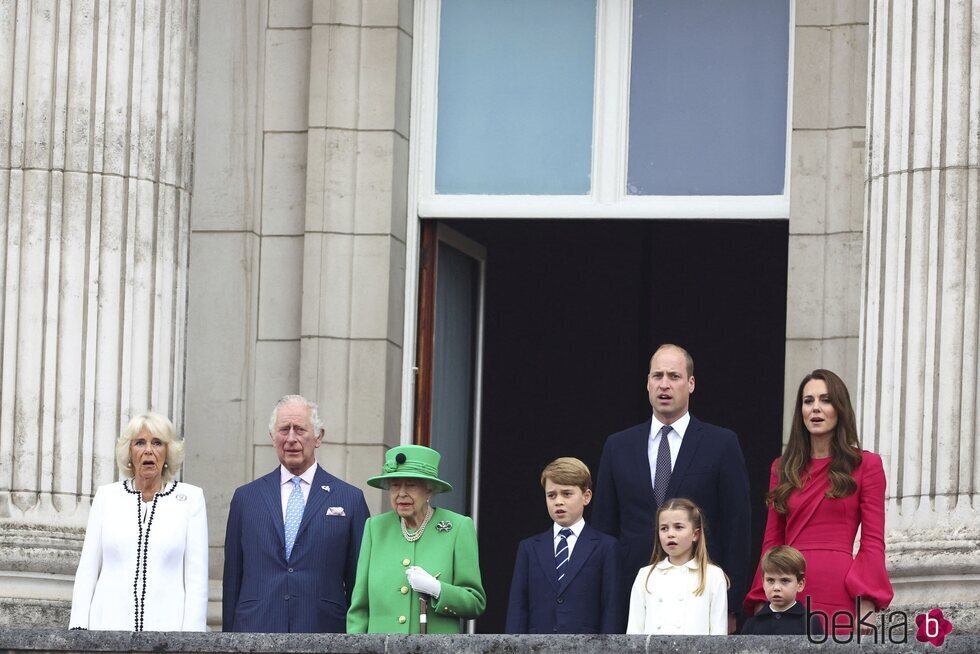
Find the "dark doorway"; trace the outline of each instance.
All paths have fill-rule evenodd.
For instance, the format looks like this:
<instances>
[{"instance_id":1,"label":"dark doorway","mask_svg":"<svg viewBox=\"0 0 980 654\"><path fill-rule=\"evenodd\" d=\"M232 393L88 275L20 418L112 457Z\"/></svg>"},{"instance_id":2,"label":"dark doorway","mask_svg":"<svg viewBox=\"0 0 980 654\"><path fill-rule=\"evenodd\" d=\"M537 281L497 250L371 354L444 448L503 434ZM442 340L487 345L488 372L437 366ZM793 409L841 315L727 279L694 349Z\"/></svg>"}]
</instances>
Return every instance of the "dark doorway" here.
<instances>
[{"instance_id":1,"label":"dark doorway","mask_svg":"<svg viewBox=\"0 0 980 654\"><path fill-rule=\"evenodd\" d=\"M753 561L757 561L765 519L764 494L767 488L769 464L781 451L788 226L787 221L569 221L459 220L445 222L487 248L482 430L479 500L479 537L488 611L477 623L480 633L501 632L504 626L511 575L518 541L551 526L538 478L543 467L557 456L578 456L596 473L605 436L648 419L650 412L645 386L649 356L659 343L674 342L688 348L695 360L696 387L690 411L703 420L736 430L749 467L753 505Z\"/></svg>"}]
</instances>

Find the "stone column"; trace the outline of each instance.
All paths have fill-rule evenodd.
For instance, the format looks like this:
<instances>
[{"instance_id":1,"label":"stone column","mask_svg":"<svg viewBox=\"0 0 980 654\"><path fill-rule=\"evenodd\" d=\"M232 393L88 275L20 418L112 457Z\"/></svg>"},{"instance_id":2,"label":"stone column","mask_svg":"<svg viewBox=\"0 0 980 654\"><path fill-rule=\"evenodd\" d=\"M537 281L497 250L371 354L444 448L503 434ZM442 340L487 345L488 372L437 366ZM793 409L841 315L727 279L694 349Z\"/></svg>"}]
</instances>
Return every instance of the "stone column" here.
<instances>
[{"instance_id":1,"label":"stone column","mask_svg":"<svg viewBox=\"0 0 980 654\"><path fill-rule=\"evenodd\" d=\"M872 4L866 225L865 232L859 402L864 445L883 454L887 476L887 552L897 608L917 610L937 606L950 614L956 631L980 630L978 587L980 583L980 513L980 450L978 446L978 325L980 321L980 203L980 65L980 0L922 0L912 3L878 0Z\"/></svg>"},{"instance_id":2,"label":"stone column","mask_svg":"<svg viewBox=\"0 0 980 654\"><path fill-rule=\"evenodd\" d=\"M98 486L115 480L114 441L132 414L149 409L169 415L180 428L182 413L187 236L192 122L196 0L39 0L0 3L0 146L0 512L0 624L67 624L67 607L90 500Z\"/></svg>"}]
</instances>

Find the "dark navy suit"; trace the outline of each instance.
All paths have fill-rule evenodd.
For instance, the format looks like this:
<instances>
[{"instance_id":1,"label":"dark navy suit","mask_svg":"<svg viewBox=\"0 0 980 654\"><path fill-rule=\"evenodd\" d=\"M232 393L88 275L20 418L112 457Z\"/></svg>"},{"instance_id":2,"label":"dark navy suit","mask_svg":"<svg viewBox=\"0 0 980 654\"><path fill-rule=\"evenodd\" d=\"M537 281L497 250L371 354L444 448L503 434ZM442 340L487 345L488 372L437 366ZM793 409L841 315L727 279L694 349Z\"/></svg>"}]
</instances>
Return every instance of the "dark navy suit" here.
<instances>
[{"instance_id":1,"label":"dark navy suit","mask_svg":"<svg viewBox=\"0 0 980 654\"><path fill-rule=\"evenodd\" d=\"M506 625L506 633L623 633L624 614L616 540L585 525L574 545L564 578L558 582L555 566L555 543L553 529L522 541L519 546L510 594Z\"/></svg>"},{"instance_id":2,"label":"dark navy suit","mask_svg":"<svg viewBox=\"0 0 980 654\"><path fill-rule=\"evenodd\" d=\"M285 558L285 541L279 469L237 489L231 503L226 532L223 586L223 630L249 632L345 632L347 611L353 586L364 524L369 514L362 492L317 466L289 562Z\"/></svg>"},{"instance_id":3,"label":"dark navy suit","mask_svg":"<svg viewBox=\"0 0 980 654\"><path fill-rule=\"evenodd\" d=\"M692 416L686 431L671 475L666 498L689 498L700 507L707 525L707 540L710 558L729 576L731 583L728 595L729 612L737 612L742 603L749 572L750 534L750 507L748 478L743 455L736 435L733 431L705 423ZM651 421L643 423L609 436L603 448L593 506L592 525L597 529L618 538L624 567L624 587L629 590L639 568L649 564L652 551L657 507L652 488L648 449Z\"/></svg>"}]
</instances>

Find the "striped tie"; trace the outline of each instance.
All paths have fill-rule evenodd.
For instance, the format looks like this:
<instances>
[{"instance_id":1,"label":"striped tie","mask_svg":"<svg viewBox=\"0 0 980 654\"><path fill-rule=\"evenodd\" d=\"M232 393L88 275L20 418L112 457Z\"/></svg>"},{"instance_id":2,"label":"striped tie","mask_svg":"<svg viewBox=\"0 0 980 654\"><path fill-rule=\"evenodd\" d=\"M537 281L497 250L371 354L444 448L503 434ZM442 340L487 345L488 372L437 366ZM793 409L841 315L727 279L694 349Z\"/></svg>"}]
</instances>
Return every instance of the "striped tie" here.
<instances>
[{"instance_id":1,"label":"striped tie","mask_svg":"<svg viewBox=\"0 0 980 654\"><path fill-rule=\"evenodd\" d=\"M569 548L567 538L573 534L572 530L568 528L564 528L559 531L560 538L558 542L555 559L555 564L559 583L565 575L565 566L569 559Z\"/></svg>"}]
</instances>

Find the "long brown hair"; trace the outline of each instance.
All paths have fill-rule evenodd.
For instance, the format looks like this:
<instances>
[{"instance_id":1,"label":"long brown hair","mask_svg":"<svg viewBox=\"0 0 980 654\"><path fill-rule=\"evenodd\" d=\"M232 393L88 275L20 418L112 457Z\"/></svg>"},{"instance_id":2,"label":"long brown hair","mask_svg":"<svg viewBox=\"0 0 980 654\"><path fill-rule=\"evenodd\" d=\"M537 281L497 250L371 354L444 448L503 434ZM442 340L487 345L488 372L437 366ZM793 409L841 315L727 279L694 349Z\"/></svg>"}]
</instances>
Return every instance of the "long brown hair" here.
<instances>
[{"instance_id":1,"label":"long brown hair","mask_svg":"<svg viewBox=\"0 0 980 654\"><path fill-rule=\"evenodd\" d=\"M830 442L831 460L828 472L830 487L824 497L831 498L842 498L853 494L858 489L852 473L861 464L861 449L856 426L856 420L847 388L841 379L833 372L823 369L817 369L804 377L798 389L789 440L784 453L777 466L778 484L767 496L767 503L780 513L786 513L788 499L792 492L802 488L806 469L811 461L811 438L803 419L802 411L803 391L807 383L815 379L825 382L830 402L837 412L837 422Z\"/></svg>"},{"instance_id":2,"label":"long brown hair","mask_svg":"<svg viewBox=\"0 0 980 654\"><path fill-rule=\"evenodd\" d=\"M649 592L648 582L655 566L661 561L669 557L660 542L659 533L659 518L664 511L673 510L682 510L686 512L693 529L700 532L693 544L693 559L698 563L698 585L694 592L696 596L702 595L705 589L708 565L714 565L709 556L707 548L705 522L700 509L694 502L685 498L673 498L665 501L658 509L655 522L654 546L649 565L651 566L644 584L645 589ZM726 583L731 585L726 574Z\"/></svg>"}]
</instances>

